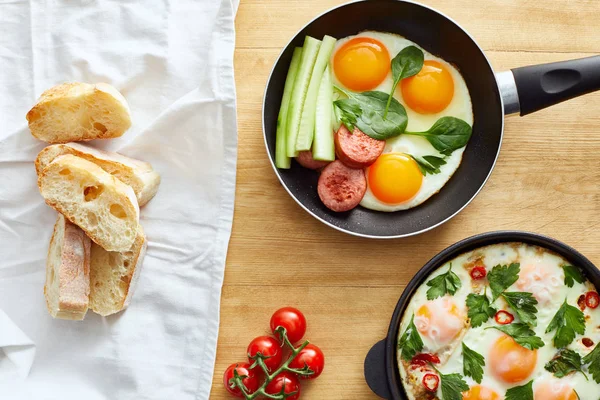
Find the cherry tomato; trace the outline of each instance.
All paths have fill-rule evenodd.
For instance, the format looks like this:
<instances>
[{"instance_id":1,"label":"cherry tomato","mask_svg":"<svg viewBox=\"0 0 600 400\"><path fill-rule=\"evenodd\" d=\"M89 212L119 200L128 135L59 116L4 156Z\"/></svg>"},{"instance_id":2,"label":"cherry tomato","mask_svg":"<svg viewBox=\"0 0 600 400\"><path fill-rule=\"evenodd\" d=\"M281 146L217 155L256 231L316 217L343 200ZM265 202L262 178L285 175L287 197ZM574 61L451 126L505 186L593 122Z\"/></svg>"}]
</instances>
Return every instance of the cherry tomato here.
<instances>
[{"instance_id":1,"label":"cherry tomato","mask_svg":"<svg viewBox=\"0 0 600 400\"><path fill-rule=\"evenodd\" d=\"M428 373L423 376L422 381L423 384L426 390L432 392L436 392L438 388L440 380L438 376L434 374Z\"/></svg>"},{"instance_id":2,"label":"cherry tomato","mask_svg":"<svg viewBox=\"0 0 600 400\"><path fill-rule=\"evenodd\" d=\"M272 331L278 338L279 336L275 330L280 326L286 329L289 341L293 344L301 340L306 331L306 320L303 314L297 309L290 307L285 307L276 311L271 318L270 325Z\"/></svg>"},{"instance_id":3,"label":"cherry tomato","mask_svg":"<svg viewBox=\"0 0 600 400\"><path fill-rule=\"evenodd\" d=\"M480 280L485 278L487 274L487 272L484 266L476 266L471 270L470 275L473 280Z\"/></svg>"},{"instance_id":4,"label":"cherry tomato","mask_svg":"<svg viewBox=\"0 0 600 400\"><path fill-rule=\"evenodd\" d=\"M312 344L308 344L305 348L301 350L295 358L290 362L289 366L290 368L301 369L306 365L315 373L310 375L304 376L300 376L300 378L307 379L315 379L321 374L324 367L324 355L322 351L316 346Z\"/></svg>"},{"instance_id":5,"label":"cherry tomato","mask_svg":"<svg viewBox=\"0 0 600 400\"><path fill-rule=\"evenodd\" d=\"M440 360L438 356L434 354L426 353L416 354L412 359L411 362L412 365L419 365L423 366L429 364L427 363L439 364Z\"/></svg>"},{"instance_id":6,"label":"cherry tomato","mask_svg":"<svg viewBox=\"0 0 600 400\"><path fill-rule=\"evenodd\" d=\"M225 371L223 378L223 382L225 387L227 391L235 397L242 398L244 397L241 391L237 386L234 388L231 387L231 380L234 376L234 370L237 370L238 375L247 377L242 379L242 382L245 386L248 394L254 393L259 387L259 383L254 371L249 369L250 364L246 363L237 363L229 366Z\"/></svg>"},{"instance_id":7,"label":"cherry tomato","mask_svg":"<svg viewBox=\"0 0 600 400\"><path fill-rule=\"evenodd\" d=\"M295 400L299 399L300 395L300 383L297 377L293 374L287 372L283 372L278 375L266 386L265 391L268 394L272 395L276 395L281 393L283 388L285 394L296 392L294 395L286 398L288 400Z\"/></svg>"},{"instance_id":8,"label":"cherry tomato","mask_svg":"<svg viewBox=\"0 0 600 400\"><path fill-rule=\"evenodd\" d=\"M588 293L587 291L585 298L585 302L586 306L592 309L594 309L598 307L600 303L600 296L597 292L593 291L589 291Z\"/></svg>"},{"instance_id":9,"label":"cherry tomato","mask_svg":"<svg viewBox=\"0 0 600 400\"><path fill-rule=\"evenodd\" d=\"M272 372L276 370L281 364L283 351L278 341L270 336L261 336L252 340L247 349L250 364L254 362L253 357L259 352L264 356L269 358L264 358L264 363L269 371Z\"/></svg>"},{"instance_id":10,"label":"cherry tomato","mask_svg":"<svg viewBox=\"0 0 600 400\"><path fill-rule=\"evenodd\" d=\"M495 319L498 324L504 325L512 323L514 320L514 316L510 313L504 310L499 310L495 315Z\"/></svg>"}]
</instances>

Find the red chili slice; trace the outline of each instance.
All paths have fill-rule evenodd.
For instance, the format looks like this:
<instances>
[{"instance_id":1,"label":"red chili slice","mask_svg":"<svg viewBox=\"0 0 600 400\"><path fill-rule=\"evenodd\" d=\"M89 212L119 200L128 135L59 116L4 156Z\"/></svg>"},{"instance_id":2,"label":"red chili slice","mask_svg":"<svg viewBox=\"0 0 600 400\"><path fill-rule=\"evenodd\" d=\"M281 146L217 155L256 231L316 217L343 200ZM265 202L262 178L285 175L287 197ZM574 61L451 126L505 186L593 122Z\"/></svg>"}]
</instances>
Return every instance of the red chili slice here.
<instances>
[{"instance_id":1,"label":"red chili slice","mask_svg":"<svg viewBox=\"0 0 600 400\"><path fill-rule=\"evenodd\" d=\"M487 272L484 266L476 266L471 270L470 275L473 280L480 280L485 278L487 274Z\"/></svg>"},{"instance_id":2,"label":"red chili slice","mask_svg":"<svg viewBox=\"0 0 600 400\"><path fill-rule=\"evenodd\" d=\"M585 298L585 302L586 306L592 309L593 309L597 308L600 304L600 296L597 292L593 291L590 291L586 293Z\"/></svg>"},{"instance_id":3,"label":"red chili slice","mask_svg":"<svg viewBox=\"0 0 600 400\"><path fill-rule=\"evenodd\" d=\"M586 298L585 294L581 294L583 295L580 295L577 301L577 303L581 311L584 311L586 307L585 298Z\"/></svg>"},{"instance_id":4,"label":"red chili slice","mask_svg":"<svg viewBox=\"0 0 600 400\"><path fill-rule=\"evenodd\" d=\"M411 361L411 364L415 365L419 365L423 366L429 364L427 363L439 364L440 360L438 356L434 354L426 353L422 353L414 356Z\"/></svg>"},{"instance_id":5,"label":"red chili slice","mask_svg":"<svg viewBox=\"0 0 600 400\"><path fill-rule=\"evenodd\" d=\"M436 392L438 388L440 380L438 376L434 374L429 373L424 375L422 382L427 391L433 392Z\"/></svg>"},{"instance_id":6,"label":"red chili slice","mask_svg":"<svg viewBox=\"0 0 600 400\"><path fill-rule=\"evenodd\" d=\"M594 344L594 343L591 339L587 338L583 338L582 340L582 344L588 348L593 346Z\"/></svg>"},{"instance_id":7,"label":"red chili slice","mask_svg":"<svg viewBox=\"0 0 600 400\"><path fill-rule=\"evenodd\" d=\"M498 324L504 325L512 323L514 320L514 316L510 313L504 310L499 310L495 315L495 319Z\"/></svg>"}]
</instances>

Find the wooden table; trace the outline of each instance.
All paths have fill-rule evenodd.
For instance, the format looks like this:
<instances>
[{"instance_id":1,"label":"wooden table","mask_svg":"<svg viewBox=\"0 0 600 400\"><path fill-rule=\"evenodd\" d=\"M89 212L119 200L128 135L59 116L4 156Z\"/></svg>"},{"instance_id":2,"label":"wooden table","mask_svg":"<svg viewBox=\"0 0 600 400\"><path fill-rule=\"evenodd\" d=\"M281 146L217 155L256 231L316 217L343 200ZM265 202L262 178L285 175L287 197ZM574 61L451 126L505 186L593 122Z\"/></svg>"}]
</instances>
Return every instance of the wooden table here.
<instances>
[{"instance_id":1,"label":"wooden table","mask_svg":"<svg viewBox=\"0 0 600 400\"><path fill-rule=\"evenodd\" d=\"M574 246L596 263L600 262L600 93L585 96L523 118L515 116L507 119L502 150L491 178L476 199L454 219L431 232L407 239L380 241L353 237L329 228L310 216L289 197L273 173L264 148L261 126L262 95L269 73L281 49L300 28L319 13L345 1L339 0L241 0L236 22L237 38L235 61L238 102L239 149L235 214L222 294L220 333L211 399L229 399L223 387L221 374L229 364L245 360L246 346L253 337L267 333L271 313L281 306L292 305L303 310L309 322L307 337L322 348L326 357L325 371L319 379L303 385L303 399L375 399L363 379L363 360L370 346L385 336L393 309L406 284L424 263L442 249L463 238L482 232L504 229L518 229L547 234ZM600 53L600 4L593 0L548 1L514 0L424 0L426 4L444 12L468 30L486 52L496 71L524 65L570 59Z\"/></svg>"}]
</instances>

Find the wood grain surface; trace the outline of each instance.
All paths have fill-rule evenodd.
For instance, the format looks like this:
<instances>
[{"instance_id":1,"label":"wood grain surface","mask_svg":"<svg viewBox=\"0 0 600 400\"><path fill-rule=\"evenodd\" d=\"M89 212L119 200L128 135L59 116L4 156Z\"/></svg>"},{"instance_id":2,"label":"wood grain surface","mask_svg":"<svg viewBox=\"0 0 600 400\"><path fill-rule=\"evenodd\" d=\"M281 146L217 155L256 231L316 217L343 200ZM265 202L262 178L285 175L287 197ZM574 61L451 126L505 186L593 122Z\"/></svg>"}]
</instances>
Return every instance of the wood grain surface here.
<instances>
[{"instance_id":1,"label":"wood grain surface","mask_svg":"<svg viewBox=\"0 0 600 400\"><path fill-rule=\"evenodd\" d=\"M235 214L222 294L220 332L211 399L229 399L223 387L222 373L229 364L245 360L246 346L253 337L267 333L271 313L282 305L294 305L305 312L309 325L306 337L323 349L326 359L325 371L319 379L303 385L302 399L376 399L367 386L363 377L364 358L371 345L385 336L394 307L406 284L422 265L439 251L461 239L482 232L505 229L518 229L550 235L575 247L596 263L600 262L600 93L590 94L522 118L507 117L501 153L491 178L476 199L454 219L433 231L407 239L380 241L352 237L332 229L314 219L296 204L280 185L267 158L261 130L261 105L266 81L279 52L296 31L321 12L344 2L340 0L241 0L236 22L237 40L235 59L239 147ZM514 0L425 0L425 4L444 12L469 31L488 55L496 71L525 65L584 57L600 52L600 3L594 0L546 1Z\"/></svg>"}]
</instances>

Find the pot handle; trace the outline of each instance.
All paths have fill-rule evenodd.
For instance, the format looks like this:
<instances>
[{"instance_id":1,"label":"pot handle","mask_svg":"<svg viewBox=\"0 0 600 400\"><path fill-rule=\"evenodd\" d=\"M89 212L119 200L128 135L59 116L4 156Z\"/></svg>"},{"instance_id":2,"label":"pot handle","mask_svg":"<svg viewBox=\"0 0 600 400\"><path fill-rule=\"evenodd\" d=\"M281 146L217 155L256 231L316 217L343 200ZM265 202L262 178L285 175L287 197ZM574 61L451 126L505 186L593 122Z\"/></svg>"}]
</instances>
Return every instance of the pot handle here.
<instances>
[{"instance_id":1,"label":"pot handle","mask_svg":"<svg viewBox=\"0 0 600 400\"><path fill-rule=\"evenodd\" d=\"M377 395L385 399L391 399L391 394L388 387L387 380L387 373L385 367L385 358L386 340L384 339L375 344L369 351L365 359L364 366L364 371L365 379L370 389Z\"/></svg>"},{"instance_id":2,"label":"pot handle","mask_svg":"<svg viewBox=\"0 0 600 400\"><path fill-rule=\"evenodd\" d=\"M505 115L518 112L523 116L553 105L600 89L600 56L592 56L587 58L521 67L497 74L497 80L505 106Z\"/></svg>"}]
</instances>

